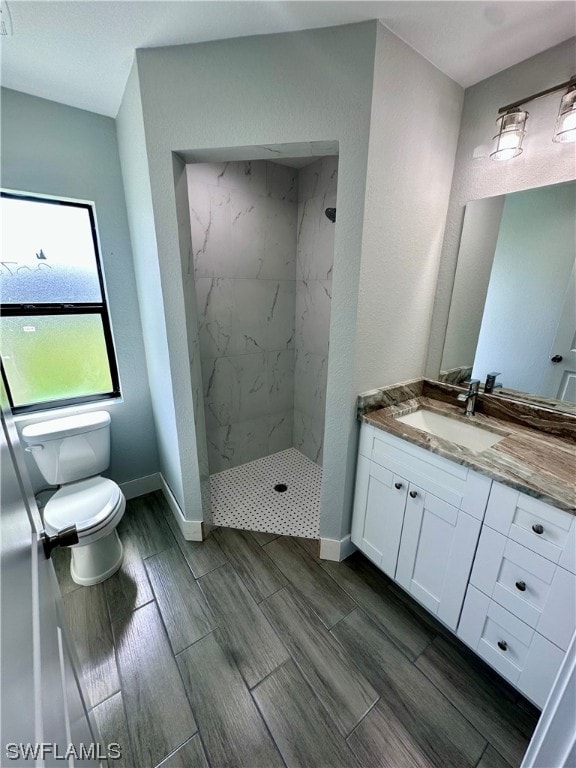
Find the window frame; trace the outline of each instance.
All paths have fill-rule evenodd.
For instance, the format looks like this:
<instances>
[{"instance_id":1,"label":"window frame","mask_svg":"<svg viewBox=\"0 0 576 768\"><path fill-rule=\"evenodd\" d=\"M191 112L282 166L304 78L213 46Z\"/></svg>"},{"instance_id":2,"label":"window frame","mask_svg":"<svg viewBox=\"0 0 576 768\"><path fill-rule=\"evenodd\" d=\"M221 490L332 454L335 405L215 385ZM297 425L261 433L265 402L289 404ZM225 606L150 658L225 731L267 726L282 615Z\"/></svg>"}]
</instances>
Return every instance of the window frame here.
<instances>
[{"instance_id":1,"label":"window frame","mask_svg":"<svg viewBox=\"0 0 576 768\"><path fill-rule=\"evenodd\" d=\"M22 193L11 190L0 189L0 198L6 198L86 209L88 213L94 250L96 269L102 302L92 302L20 304L11 303L7 304L0 302L0 316L22 317L55 316L97 314L101 319L112 386L109 392L46 401L23 405L14 404L7 376L0 356L0 371L11 409L14 414L27 414L52 409L101 401L121 397L118 367L116 357L101 261L101 255L93 203L28 193Z\"/></svg>"}]
</instances>

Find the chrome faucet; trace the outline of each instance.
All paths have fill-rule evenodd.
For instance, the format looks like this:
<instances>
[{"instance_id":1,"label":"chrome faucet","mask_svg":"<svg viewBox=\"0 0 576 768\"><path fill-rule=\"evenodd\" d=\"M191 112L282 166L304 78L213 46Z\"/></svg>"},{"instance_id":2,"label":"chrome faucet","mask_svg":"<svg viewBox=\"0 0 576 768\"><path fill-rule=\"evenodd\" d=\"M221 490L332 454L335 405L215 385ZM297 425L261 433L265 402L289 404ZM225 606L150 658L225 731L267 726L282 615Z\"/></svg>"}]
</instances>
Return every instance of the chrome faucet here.
<instances>
[{"instance_id":1,"label":"chrome faucet","mask_svg":"<svg viewBox=\"0 0 576 768\"><path fill-rule=\"evenodd\" d=\"M469 388L467 393L462 393L457 396L457 401L466 403L465 414L467 416L471 416L475 414L476 403L478 395L480 382L478 379L472 379L468 382Z\"/></svg>"}]
</instances>

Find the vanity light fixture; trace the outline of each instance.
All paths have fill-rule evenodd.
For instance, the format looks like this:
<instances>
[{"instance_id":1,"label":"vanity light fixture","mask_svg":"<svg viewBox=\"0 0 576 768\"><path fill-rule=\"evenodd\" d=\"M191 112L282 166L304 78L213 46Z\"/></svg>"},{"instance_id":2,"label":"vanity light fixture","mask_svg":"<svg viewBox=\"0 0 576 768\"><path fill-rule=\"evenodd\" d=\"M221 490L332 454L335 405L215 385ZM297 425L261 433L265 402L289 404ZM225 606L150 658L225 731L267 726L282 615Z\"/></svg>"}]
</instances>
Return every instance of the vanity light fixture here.
<instances>
[{"instance_id":1,"label":"vanity light fixture","mask_svg":"<svg viewBox=\"0 0 576 768\"><path fill-rule=\"evenodd\" d=\"M495 160L504 160L513 158L521 154L526 122L529 113L519 108L530 102L547 95L568 88L562 98L553 138L554 142L565 142L576 141L576 74L570 80L507 105L499 109L497 118L498 132L494 138L495 145L490 157Z\"/></svg>"},{"instance_id":2,"label":"vanity light fixture","mask_svg":"<svg viewBox=\"0 0 576 768\"><path fill-rule=\"evenodd\" d=\"M489 157L495 160L506 160L518 156L522 151L522 143L525 133L525 126L528 115L526 111L516 108L508 110L496 120L499 130L496 136L492 137L495 143L494 150Z\"/></svg>"},{"instance_id":3,"label":"vanity light fixture","mask_svg":"<svg viewBox=\"0 0 576 768\"><path fill-rule=\"evenodd\" d=\"M576 82L570 86L562 98L556 125L553 141L558 142L567 142L576 141Z\"/></svg>"}]
</instances>

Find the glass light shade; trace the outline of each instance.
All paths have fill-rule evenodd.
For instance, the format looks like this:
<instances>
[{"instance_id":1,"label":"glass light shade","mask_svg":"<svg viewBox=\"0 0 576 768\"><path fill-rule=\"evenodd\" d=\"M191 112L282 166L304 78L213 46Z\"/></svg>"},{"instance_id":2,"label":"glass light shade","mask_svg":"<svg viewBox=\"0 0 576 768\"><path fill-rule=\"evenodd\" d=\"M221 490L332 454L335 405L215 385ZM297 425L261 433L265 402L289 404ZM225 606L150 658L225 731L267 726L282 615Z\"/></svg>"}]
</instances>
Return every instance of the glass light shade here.
<instances>
[{"instance_id":1,"label":"glass light shade","mask_svg":"<svg viewBox=\"0 0 576 768\"><path fill-rule=\"evenodd\" d=\"M495 143L494 150L489 156L495 160L506 160L518 156L522 151L522 144L525 133L524 129L528 115L526 111L515 109L509 111L497 118L498 132L493 139Z\"/></svg>"},{"instance_id":2,"label":"glass light shade","mask_svg":"<svg viewBox=\"0 0 576 768\"><path fill-rule=\"evenodd\" d=\"M561 100L553 141L558 142L571 142L576 141L576 86L571 86Z\"/></svg>"}]
</instances>

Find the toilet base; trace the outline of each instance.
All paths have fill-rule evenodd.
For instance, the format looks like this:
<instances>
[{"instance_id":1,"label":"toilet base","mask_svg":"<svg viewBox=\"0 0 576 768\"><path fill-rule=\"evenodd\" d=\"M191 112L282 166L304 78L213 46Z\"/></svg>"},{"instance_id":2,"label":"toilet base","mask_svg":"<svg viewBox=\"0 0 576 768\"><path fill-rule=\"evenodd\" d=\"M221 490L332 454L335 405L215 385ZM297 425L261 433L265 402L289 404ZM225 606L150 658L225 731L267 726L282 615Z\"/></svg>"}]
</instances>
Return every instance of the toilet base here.
<instances>
[{"instance_id":1,"label":"toilet base","mask_svg":"<svg viewBox=\"0 0 576 768\"><path fill-rule=\"evenodd\" d=\"M100 539L85 545L75 545L70 548L72 556L70 570L72 580L77 584L84 586L90 586L102 582L114 574L121 567L123 560L123 547L115 528L113 531Z\"/></svg>"}]
</instances>

